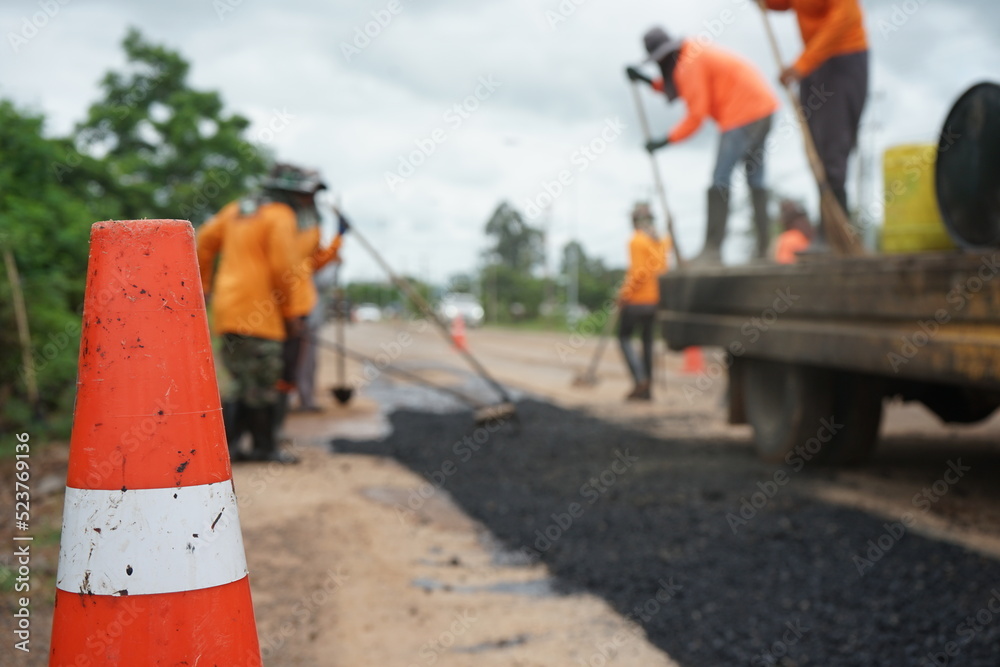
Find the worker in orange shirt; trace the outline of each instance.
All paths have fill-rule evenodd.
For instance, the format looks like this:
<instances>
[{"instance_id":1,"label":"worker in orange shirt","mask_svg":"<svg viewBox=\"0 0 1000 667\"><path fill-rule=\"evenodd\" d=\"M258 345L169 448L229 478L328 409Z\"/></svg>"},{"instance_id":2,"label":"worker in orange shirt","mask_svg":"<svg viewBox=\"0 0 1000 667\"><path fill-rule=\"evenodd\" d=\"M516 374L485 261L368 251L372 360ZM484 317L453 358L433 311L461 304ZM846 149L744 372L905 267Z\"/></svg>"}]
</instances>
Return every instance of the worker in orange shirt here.
<instances>
[{"instance_id":1,"label":"worker in orange shirt","mask_svg":"<svg viewBox=\"0 0 1000 667\"><path fill-rule=\"evenodd\" d=\"M299 232L296 242L296 253L299 258L295 276L303 282L303 289L299 291L302 296L289 306L290 316L302 318L302 334L296 356L289 352L283 389L291 390L288 385L294 377L294 389L299 399L299 409L309 412L317 412L322 409L315 402L315 378L317 363L317 337L324 320L325 305L320 297L315 281L315 273L331 262L339 263L343 237L349 230L347 219L338 213L338 233L328 246L322 246L319 225L314 224Z\"/></svg>"},{"instance_id":2,"label":"worker in orange shirt","mask_svg":"<svg viewBox=\"0 0 1000 667\"><path fill-rule=\"evenodd\" d=\"M781 202L780 209L780 217L784 231L777 238L774 251L775 262L779 264L790 264L798 262L798 254L806 251L813 237L813 230L805 210L796 202L786 199Z\"/></svg>"},{"instance_id":3,"label":"worker in orange shirt","mask_svg":"<svg viewBox=\"0 0 1000 667\"><path fill-rule=\"evenodd\" d=\"M197 250L206 302L211 300L214 332L222 337L221 357L233 380L232 395L223 403L223 416L232 460L265 460L292 464L297 458L278 449L276 431L284 399L278 387L283 368L283 347L287 337L297 335L298 320L287 309L288 304L301 298L302 281L295 279L297 219L295 209L290 205L263 196L230 203L197 230ZM246 454L237 448L245 431L250 431L253 443L252 450Z\"/></svg>"},{"instance_id":4,"label":"worker in orange shirt","mask_svg":"<svg viewBox=\"0 0 1000 667\"><path fill-rule=\"evenodd\" d=\"M626 396L626 400L651 400L653 340L656 308L659 301L659 277L667 268L666 258L672 247L672 243L669 237L661 241L656 238L651 210L647 203L639 203L633 208L632 217L634 232L629 244L629 265L619 293L619 342L628 367L634 381L634 389ZM638 359L631 338L638 329L642 342L642 360Z\"/></svg>"},{"instance_id":5,"label":"worker in orange shirt","mask_svg":"<svg viewBox=\"0 0 1000 667\"><path fill-rule=\"evenodd\" d=\"M767 9L780 11L795 10L805 49L796 62L781 73L781 81L787 85L797 82L809 129L812 135L830 187L844 210L848 212L845 183L849 155L856 145L860 121L867 97L869 64L867 36L863 23L863 14L858 0L766 0ZM828 222L823 220L815 243L818 251L826 247L824 228Z\"/></svg>"},{"instance_id":6,"label":"worker in orange shirt","mask_svg":"<svg viewBox=\"0 0 1000 667\"><path fill-rule=\"evenodd\" d=\"M687 105L687 115L665 138L648 141L646 147L651 153L665 146L682 141L695 133L707 118L713 118L721 133L716 163L707 200L707 224L705 246L695 262L716 263L721 262L721 248L725 235L729 210L729 195L732 172L738 164L743 163L751 193L756 241L756 258L766 258L769 239L768 193L765 186L765 141L771 128L773 115L779 108L779 101L762 75L748 62L736 55L711 45L680 39L672 39L662 28L656 27L645 33L644 39L649 61L659 64L661 78L652 79L633 67L628 67L626 73L632 81L644 81L665 94L670 102L682 97Z\"/></svg>"}]
</instances>

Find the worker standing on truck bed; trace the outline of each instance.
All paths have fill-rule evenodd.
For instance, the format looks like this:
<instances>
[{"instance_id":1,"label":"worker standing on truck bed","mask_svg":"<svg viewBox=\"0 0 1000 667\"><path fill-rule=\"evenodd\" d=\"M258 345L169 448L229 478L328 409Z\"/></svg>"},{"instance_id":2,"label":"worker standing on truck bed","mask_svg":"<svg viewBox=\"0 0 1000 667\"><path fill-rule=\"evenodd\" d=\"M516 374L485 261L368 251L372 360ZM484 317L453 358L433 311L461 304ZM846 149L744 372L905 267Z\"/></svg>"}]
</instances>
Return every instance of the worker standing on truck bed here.
<instances>
[{"instance_id":1,"label":"worker standing on truck bed","mask_svg":"<svg viewBox=\"0 0 1000 667\"><path fill-rule=\"evenodd\" d=\"M694 262L721 263L721 248L725 235L729 209L730 182L733 171L740 162L744 164L753 205L757 259L766 257L769 239L768 193L765 187L765 140L771 128L773 115L779 108L779 102L766 80L749 62L725 50L698 42L670 38L662 28L654 27L643 36L649 60L658 63L662 77L654 80L630 65L625 72L632 81L644 81L665 94L670 102L682 97L687 105L687 115L666 138L648 141L646 148L651 152L694 135L708 116L715 121L721 132L716 163L708 195L706 239L702 252Z\"/></svg>"},{"instance_id":2,"label":"worker standing on truck bed","mask_svg":"<svg viewBox=\"0 0 1000 667\"><path fill-rule=\"evenodd\" d=\"M656 238L651 210L647 203L637 203L633 210L632 217L634 233L629 244L629 265L619 293L619 342L627 364L634 381L634 389L626 396L626 400L651 400L653 340L656 308L659 301L659 277L667 268L667 255L672 248L672 240L668 237L662 241ZM638 328L642 342L642 361L637 357L631 339Z\"/></svg>"},{"instance_id":3,"label":"worker standing on truck bed","mask_svg":"<svg viewBox=\"0 0 1000 667\"><path fill-rule=\"evenodd\" d=\"M786 85L798 82L800 98L807 117L807 121L830 187L844 211L848 211L845 185L848 159L857 142L858 130L867 95L869 65L868 46L862 11L858 0L766 0L767 9L783 11L792 9L796 13L805 49L796 62L781 73L781 81ZM815 242L817 251L825 248L825 228L831 221L821 220L820 231Z\"/></svg>"}]
</instances>

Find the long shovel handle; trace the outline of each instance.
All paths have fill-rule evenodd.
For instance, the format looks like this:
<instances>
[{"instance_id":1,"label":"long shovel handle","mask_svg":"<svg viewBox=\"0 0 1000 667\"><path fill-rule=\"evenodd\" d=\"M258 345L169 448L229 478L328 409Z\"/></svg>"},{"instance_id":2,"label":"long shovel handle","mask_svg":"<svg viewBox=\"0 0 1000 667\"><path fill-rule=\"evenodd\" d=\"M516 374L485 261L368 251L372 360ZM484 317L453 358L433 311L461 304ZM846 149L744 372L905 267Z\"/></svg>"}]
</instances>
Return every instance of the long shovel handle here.
<instances>
[{"instance_id":1,"label":"long shovel handle","mask_svg":"<svg viewBox=\"0 0 1000 667\"><path fill-rule=\"evenodd\" d=\"M336 365L338 386L344 387L346 379L346 358L343 350L345 334L346 304L344 297L344 291L340 282L340 272L341 266L339 262L334 269L334 295L336 307L335 320L335 331L338 348L337 364Z\"/></svg>"},{"instance_id":2,"label":"long shovel handle","mask_svg":"<svg viewBox=\"0 0 1000 667\"><path fill-rule=\"evenodd\" d=\"M618 320L619 314L617 310L612 314L610 314L602 330L600 339L593 355L585 377L591 378L596 376L596 371L602 357L603 353L615 324Z\"/></svg>"},{"instance_id":3,"label":"long shovel handle","mask_svg":"<svg viewBox=\"0 0 1000 667\"><path fill-rule=\"evenodd\" d=\"M828 214L827 219L833 223L834 229L826 231L833 232L830 238L834 249L850 255L862 254L862 250L852 229L846 213L830 187L827 175L811 132L800 100L790 84L782 84L794 110L798 124L801 130L809 164L821 193L821 205ZM780 71L784 69L785 65L773 27L767 13L766 0L757 0L761 10L763 21L773 55Z\"/></svg>"},{"instance_id":4,"label":"long shovel handle","mask_svg":"<svg viewBox=\"0 0 1000 667\"><path fill-rule=\"evenodd\" d=\"M446 324L433 310L423 297L405 278L396 274L380 254L359 231L355 226L351 226L351 232L387 274L394 284L405 293L424 315L433 321L451 346L463 356L477 374L489 384L505 403L514 403L512 399L502 385L493 378L482 364L466 349L460 346L453 340Z\"/></svg>"},{"instance_id":5,"label":"long shovel handle","mask_svg":"<svg viewBox=\"0 0 1000 667\"><path fill-rule=\"evenodd\" d=\"M349 357L360 363L374 366L387 374L396 376L402 379L449 395L478 410L488 406L457 390L428 381L417 374L392 365L380 365L370 357L349 349L341 343L330 341L318 336L314 336L312 341L319 346L335 350L341 358Z\"/></svg>"},{"instance_id":6,"label":"long shovel handle","mask_svg":"<svg viewBox=\"0 0 1000 667\"><path fill-rule=\"evenodd\" d=\"M665 219L667 232L671 238L673 249L679 269L685 264L678 246L678 238L675 232L672 215L668 206L666 192L655 155L649 152L649 157L657 192ZM649 142L652 138L649 123L639 91L637 82L633 81L630 86L638 117L645 141Z\"/></svg>"}]
</instances>

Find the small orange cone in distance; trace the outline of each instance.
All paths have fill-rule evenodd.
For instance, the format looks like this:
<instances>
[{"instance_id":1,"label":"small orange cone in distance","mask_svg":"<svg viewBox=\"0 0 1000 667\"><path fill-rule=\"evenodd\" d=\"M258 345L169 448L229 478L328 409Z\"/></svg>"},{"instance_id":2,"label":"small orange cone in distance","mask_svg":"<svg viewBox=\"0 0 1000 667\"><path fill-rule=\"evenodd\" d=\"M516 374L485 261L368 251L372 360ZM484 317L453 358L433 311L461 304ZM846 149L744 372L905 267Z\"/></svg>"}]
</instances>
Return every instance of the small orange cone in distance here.
<instances>
[{"instance_id":1,"label":"small orange cone in distance","mask_svg":"<svg viewBox=\"0 0 1000 667\"><path fill-rule=\"evenodd\" d=\"M699 374L705 371L705 364L703 354L700 347L686 347L683 353L683 362L682 373L687 374Z\"/></svg>"},{"instance_id":2,"label":"small orange cone in distance","mask_svg":"<svg viewBox=\"0 0 1000 667\"><path fill-rule=\"evenodd\" d=\"M451 336L454 343L460 350L467 350L467 340L465 323L462 315L458 315L452 319Z\"/></svg>"},{"instance_id":3,"label":"small orange cone in distance","mask_svg":"<svg viewBox=\"0 0 1000 667\"><path fill-rule=\"evenodd\" d=\"M197 260L193 227L187 221L147 220L96 223L92 228L78 375L78 392L71 440L50 660L50 665L262 665Z\"/></svg>"}]
</instances>

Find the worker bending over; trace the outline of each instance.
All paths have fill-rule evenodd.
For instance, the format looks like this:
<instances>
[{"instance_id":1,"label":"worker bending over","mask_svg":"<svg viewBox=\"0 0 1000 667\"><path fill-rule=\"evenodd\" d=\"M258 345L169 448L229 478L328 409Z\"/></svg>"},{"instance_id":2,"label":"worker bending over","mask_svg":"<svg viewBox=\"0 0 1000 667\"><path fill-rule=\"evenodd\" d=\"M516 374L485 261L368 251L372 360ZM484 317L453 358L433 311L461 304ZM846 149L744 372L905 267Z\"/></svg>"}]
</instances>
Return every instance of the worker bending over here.
<instances>
[{"instance_id":1,"label":"worker bending over","mask_svg":"<svg viewBox=\"0 0 1000 667\"><path fill-rule=\"evenodd\" d=\"M721 262L721 248L725 235L729 210L731 175L737 165L743 163L752 198L757 258L766 258L769 241L768 195L765 185L765 141L772 125L772 117L779 107L779 101L762 75L748 62L736 55L714 46L682 39L671 39L662 28L656 27L645 33L644 41L649 60L658 64L662 78L652 79L630 65L626 71L632 81L644 81L665 94L671 103L681 97L687 104L687 115L665 138L650 140L645 147L650 152L688 138L696 132L707 118L712 118L721 132L712 183L708 191L706 240L702 253L693 261L705 263Z\"/></svg>"}]
</instances>

